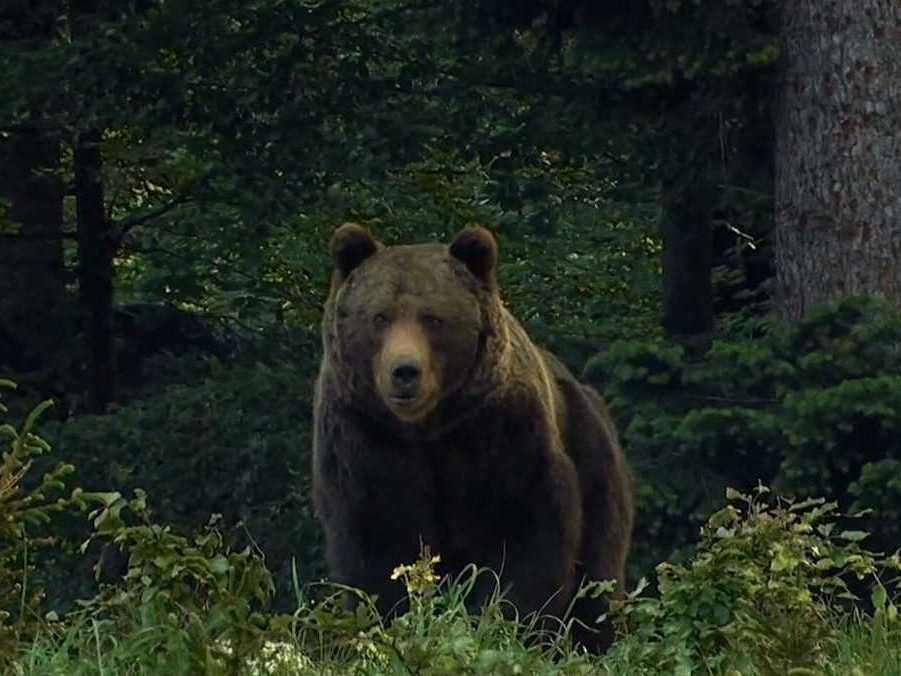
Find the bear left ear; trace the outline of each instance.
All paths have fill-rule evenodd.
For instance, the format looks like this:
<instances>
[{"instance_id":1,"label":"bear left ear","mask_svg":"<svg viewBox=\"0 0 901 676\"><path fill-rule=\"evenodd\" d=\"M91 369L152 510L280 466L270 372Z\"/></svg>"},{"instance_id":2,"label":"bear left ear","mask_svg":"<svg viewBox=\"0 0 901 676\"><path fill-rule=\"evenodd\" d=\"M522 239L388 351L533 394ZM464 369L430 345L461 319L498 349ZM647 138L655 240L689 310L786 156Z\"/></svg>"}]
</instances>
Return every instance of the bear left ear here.
<instances>
[{"instance_id":1,"label":"bear left ear","mask_svg":"<svg viewBox=\"0 0 901 676\"><path fill-rule=\"evenodd\" d=\"M336 230L331 239L330 249L335 262L337 276L341 282L356 268L368 258L378 251L382 247L363 226L353 223L345 223Z\"/></svg>"},{"instance_id":2,"label":"bear left ear","mask_svg":"<svg viewBox=\"0 0 901 676\"><path fill-rule=\"evenodd\" d=\"M455 238L450 246L450 254L465 264L472 274L481 281L489 286L493 286L495 282L495 271L498 255L498 249L496 240L493 234L481 225L463 229Z\"/></svg>"}]
</instances>

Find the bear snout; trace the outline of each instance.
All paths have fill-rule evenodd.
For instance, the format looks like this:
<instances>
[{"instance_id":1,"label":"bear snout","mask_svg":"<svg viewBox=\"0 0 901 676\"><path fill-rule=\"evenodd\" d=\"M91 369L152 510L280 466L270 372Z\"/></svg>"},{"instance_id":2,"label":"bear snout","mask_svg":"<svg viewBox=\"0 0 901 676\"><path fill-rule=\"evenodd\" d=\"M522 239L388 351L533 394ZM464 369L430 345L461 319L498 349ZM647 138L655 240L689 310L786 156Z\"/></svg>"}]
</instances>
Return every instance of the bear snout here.
<instances>
[{"instance_id":1,"label":"bear snout","mask_svg":"<svg viewBox=\"0 0 901 676\"><path fill-rule=\"evenodd\" d=\"M414 398L418 395L420 387L422 373L422 369L417 359L407 357L397 360L394 364L391 370L391 379L393 392L395 397L401 399L410 399Z\"/></svg>"},{"instance_id":2,"label":"bear snout","mask_svg":"<svg viewBox=\"0 0 901 676\"><path fill-rule=\"evenodd\" d=\"M434 368L433 356L428 338L417 323L408 321L400 321L388 328L373 366L376 386L384 402L392 413L404 422L415 422L422 419L436 404L440 391L440 379Z\"/></svg>"}]
</instances>

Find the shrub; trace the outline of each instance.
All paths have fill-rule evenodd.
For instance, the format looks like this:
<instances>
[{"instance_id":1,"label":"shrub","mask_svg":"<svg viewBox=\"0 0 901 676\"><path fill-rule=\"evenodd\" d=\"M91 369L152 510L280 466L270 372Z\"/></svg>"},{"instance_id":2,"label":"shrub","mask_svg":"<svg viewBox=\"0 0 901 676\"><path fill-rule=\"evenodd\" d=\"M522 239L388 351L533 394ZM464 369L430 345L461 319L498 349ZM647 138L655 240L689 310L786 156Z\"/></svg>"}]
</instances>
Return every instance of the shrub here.
<instances>
[{"instance_id":1,"label":"shrub","mask_svg":"<svg viewBox=\"0 0 901 676\"><path fill-rule=\"evenodd\" d=\"M274 584L259 552L248 546L240 552L229 549L218 529L219 517L215 516L190 538L152 521L143 491L137 491L135 497L128 501L118 493L81 494L82 500L99 505L91 514L93 538L105 539L127 552L127 571L120 585L104 586L94 599L78 603L78 608L66 617L80 649L115 652L120 641L126 642L135 662L134 667L152 673L238 673L243 662L262 647L270 619L265 611L274 591Z\"/></svg>"},{"instance_id":2,"label":"shrub","mask_svg":"<svg viewBox=\"0 0 901 676\"><path fill-rule=\"evenodd\" d=\"M587 362L585 377L607 393L639 482L639 529L633 572L685 550L705 515L719 506L726 485L749 491L760 480L793 497L823 495L848 511L874 509L865 525L881 548L901 542L901 434L901 349L901 316L890 305L875 299L849 299L795 324L770 323L760 336L718 339L703 355L665 342L619 343Z\"/></svg>"},{"instance_id":3,"label":"shrub","mask_svg":"<svg viewBox=\"0 0 901 676\"><path fill-rule=\"evenodd\" d=\"M392 620L379 616L373 599L360 591L341 588L318 604L304 604L295 613L291 627L297 641L322 669L315 673L452 674L593 674L598 672L597 660L571 647L564 635L540 624L537 617L517 618L511 606L497 593L478 614L471 614L463 602L479 577L494 575L489 571L470 567L456 579L438 579L433 570L440 557L433 557L426 551L417 563L397 566L392 577L406 587L409 603L407 612ZM343 596L350 593L356 601L348 610Z\"/></svg>"},{"instance_id":4,"label":"shrub","mask_svg":"<svg viewBox=\"0 0 901 676\"><path fill-rule=\"evenodd\" d=\"M324 571L320 530L312 512L309 471L311 447L311 403L314 372L286 364L214 365L187 384L171 384L151 398L134 401L102 415L87 415L48 427L48 435L78 468L79 482L86 490L105 491L111 486L125 495L139 488L153 496L155 520L189 533L201 528L212 513L223 515L219 528L228 543L241 550L251 539L259 544L277 581L279 607L287 609L294 598L291 588L292 560L298 559L304 580L317 579ZM60 563L49 574L69 599L93 595L90 570L59 580ZM69 532L83 540L89 535L83 523L71 525ZM178 370L178 360L172 359L165 368L170 371Z\"/></svg>"},{"instance_id":5,"label":"shrub","mask_svg":"<svg viewBox=\"0 0 901 676\"><path fill-rule=\"evenodd\" d=\"M686 564L661 563L657 568L659 597L640 597L641 589L631 594L620 614L630 636L619 646L619 659L629 664L630 673L695 673L700 663L711 673L721 673L726 666L740 673L821 673L833 650L840 624L835 621L838 600L856 598L849 588L849 579L866 580L875 585L876 619L883 622L897 615L897 609L876 575L881 571L901 569L897 554L887 560L860 547L864 532L840 530L835 522L836 505L817 498L797 502L769 497L767 488L759 487L751 495L728 490L728 505L711 516L702 530L697 554Z\"/></svg>"},{"instance_id":6,"label":"shrub","mask_svg":"<svg viewBox=\"0 0 901 676\"><path fill-rule=\"evenodd\" d=\"M61 496L65 487L64 480L73 470L71 465L59 464L27 486L29 475L36 458L50 450L50 445L33 431L38 418L52 403L46 400L34 409L19 428L7 423L0 424L0 526L0 669L8 667L22 643L32 639L42 624L41 609L45 594L43 589L34 583L36 551L54 543L43 531L54 514L67 508L71 502ZM0 388L15 388L14 382L0 379ZM5 414L8 409L0 402L0 414Z\"/></svg>"}]
</instances>

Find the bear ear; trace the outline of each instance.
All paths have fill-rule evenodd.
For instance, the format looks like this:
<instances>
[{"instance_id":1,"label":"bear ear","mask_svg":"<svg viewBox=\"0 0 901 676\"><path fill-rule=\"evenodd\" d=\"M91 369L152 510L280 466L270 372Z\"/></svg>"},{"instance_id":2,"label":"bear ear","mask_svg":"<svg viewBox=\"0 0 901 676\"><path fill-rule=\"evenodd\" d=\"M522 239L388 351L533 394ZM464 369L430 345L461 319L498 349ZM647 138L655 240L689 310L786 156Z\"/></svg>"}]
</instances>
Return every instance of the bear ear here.
<instances>
[{"instance_id":1,"label":"bear ear","mask_svg":"<svg viewBox=\"0 0 901 676\"><path fill-rule=\"evenodd\" d=\"M331 239L330 247L340 281L344 280L352 271L382 247L364 227L354 223L345 223L336 229Z\"/></svg>"},{"instance_id":2,"label":"bear ear","mask_svg":"<svg viewBox=\"0 0 901 676\"><path fill-rule=\"evenodd\" d=\"M496 240L492 232L480 225L463 229L455 238L450 246L450 254L465 264L472 274L485 284L493 286L495 279L495 271L498 255L498 249Z\"/></svg>"}]
</instances>

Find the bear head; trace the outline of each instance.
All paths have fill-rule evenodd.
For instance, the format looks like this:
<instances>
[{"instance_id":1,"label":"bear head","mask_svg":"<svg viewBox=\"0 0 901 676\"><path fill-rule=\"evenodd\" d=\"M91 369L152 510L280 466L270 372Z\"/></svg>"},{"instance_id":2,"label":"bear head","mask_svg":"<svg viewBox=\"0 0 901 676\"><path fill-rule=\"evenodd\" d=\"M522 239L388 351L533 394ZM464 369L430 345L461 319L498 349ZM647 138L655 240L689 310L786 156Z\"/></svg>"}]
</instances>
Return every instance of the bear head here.
<instances>
[{"instance_id":1,"label":"bear head","mask_svg":"<svg viewBox=\"0 0 901 676\"><path fill-rule=\"evenodd\" d=\"M330 244L335 266L324 324L324 341L329 361L346 396L371 409L373 404L402 424L422 423L442 407L453 408L453 398L463 390L472 393L476 382L483 383L486 343L496 335L500 305L496 290L495 271L498 250L494 236L483 227L469 227L460 232L450 245L436 243L385 247L358 224L345 224L336 230Z\"/></svg>"}]
</instances>

